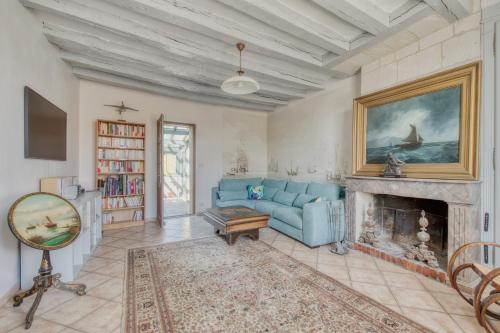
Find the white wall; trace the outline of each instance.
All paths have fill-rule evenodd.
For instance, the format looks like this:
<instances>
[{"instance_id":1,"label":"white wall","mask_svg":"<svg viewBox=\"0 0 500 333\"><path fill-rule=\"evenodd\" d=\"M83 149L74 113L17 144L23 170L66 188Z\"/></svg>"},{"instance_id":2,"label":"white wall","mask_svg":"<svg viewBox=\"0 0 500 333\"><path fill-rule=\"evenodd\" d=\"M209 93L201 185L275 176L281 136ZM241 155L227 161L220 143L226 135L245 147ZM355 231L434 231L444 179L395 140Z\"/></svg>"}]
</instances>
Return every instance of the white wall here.
<instances>
[{"instance_id":1,"label":"white wall","mask_svg":"<svg viewBox=\"0 0 500 333\"><path fill-rule=\"evenodd\" d=\"M270 170L270 176L281 177L287 177L286 169L299 167L299 175L293 178L300 180L309 180L326 181L326 174L328 170L333 171L338 167L344 169L346 173L351 174L352 157L352 99L359 96L360 90L359 74L355 76L332 83L327 89L281 108L270 114L268 125L268 159L270 164L275 167L277 162L279 172ZM315 173L311 172L316 169Z\"/></svg>"},{"instance_id":2,"label":"white wall","mask_svg":"<svg viewBox=\"0 0 500 333\"><path fill-rule=\"evenodd\" d=\"M406 82L444 70L481 59L481 33L480 29L481 13L478 12L443 28L395 52L380 58L362 67L361 74L361 93L365 94Z\"/></svg>"},{"instance_id":3,"label":"white wall","mask_svg":"<svg viewBox=\"0 0 500 333\"><path fill-rule=\"evenodd\" d=\"M146 174L146 219L153 219L156 215L156 122L163 112L166 120L196 124L196 211L209 207L211 203L211 189L230 167L230 163L237 145L245 147L249 163L249 175L262 175L266 173L267 159L267 113L250 111L229 107L217 106L186 101L129 89L115 87L87 81L80 82L80 183L89 190L95 188L95 119L118 119L118 114L112 109L103 105L123 102L132 107L137 108L141 111L125 113L125 119L134 122L146 123Z\"/></svg>"},{"instance_id":4,"label":"white wall","mask_svg":"<svg viewBox=\"0 0 500 333\"><path fill-rule=\"evenodd\" d=\"M17 242L7 226L7 213L10 205L21 195L39 190L39 180L43 177L59 175L78 175L78 81L71 73L70 69L58 57L56 49L49 44L41 32L41 24L30 11L23 7L18 0L2 0L0 4L0 82L0 123L2 127L0 134L0 259L3 268L0 274L0 299L17 286L19 273L18 264L19 258ZM63 110L68 113L68 123L67 162L24 159L24 110L23 89L26 84Z\"/></svg>"}]
</instances>

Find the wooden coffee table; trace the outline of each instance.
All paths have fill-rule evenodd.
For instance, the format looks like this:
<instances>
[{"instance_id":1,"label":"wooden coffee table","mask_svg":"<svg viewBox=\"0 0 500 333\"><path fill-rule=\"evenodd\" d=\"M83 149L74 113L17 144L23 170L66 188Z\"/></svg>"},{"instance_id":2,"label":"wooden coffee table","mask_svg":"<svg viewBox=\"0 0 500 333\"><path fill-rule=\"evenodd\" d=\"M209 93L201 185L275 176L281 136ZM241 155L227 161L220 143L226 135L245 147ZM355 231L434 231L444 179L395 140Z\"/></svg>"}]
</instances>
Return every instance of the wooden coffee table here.
<instances>
[{"instance_id":1,"label":"wooden coffee table","mask_svg":"<svg viewBox=\"0 0 500 333\"><path fill-rule=\"evenodd\" d=\"M202 213L202 214L209 223L213 225L216 233L225 237L228 244L233 245L237 238L241 235L246 235L255 240L259 240L259 229L267 227L269 218L268 214L261 213L256 210L242 206L233 206L235 207L217 208L209 209Z\"/></svg>"}]
</instances>

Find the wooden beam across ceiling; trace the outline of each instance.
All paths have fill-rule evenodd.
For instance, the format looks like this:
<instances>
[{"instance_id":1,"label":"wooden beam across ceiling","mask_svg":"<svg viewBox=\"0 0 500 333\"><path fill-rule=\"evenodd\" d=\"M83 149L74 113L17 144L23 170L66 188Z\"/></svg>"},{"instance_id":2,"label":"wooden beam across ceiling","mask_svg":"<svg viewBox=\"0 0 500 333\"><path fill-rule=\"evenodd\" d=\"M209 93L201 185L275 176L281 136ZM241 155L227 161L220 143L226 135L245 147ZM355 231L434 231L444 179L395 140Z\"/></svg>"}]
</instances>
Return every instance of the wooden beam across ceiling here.
<instances>
[{"instance_id":1,"label":"wooden beam across ceiling","mask_svg":"<svg viewBox=\"0 0 500 333\"><path fill-rule=\"evenodd\" d=\"M128 38L133 42L140 42L160 49L165 52L177 57L204 63L208 66L217 66L235 69L238 65L238 59L234 47L228 48L227 44L205 36L191 32L182 28L139 15L129 15L121 14L116 6L106 7L103 3L92 0L87 0L84 4L70 0L20 0L25 6L45 11L62 16L71 20L77 20L86 24L119 34ZM258 73L269 77L301 86L305 89L316 90L321 90L324 82L328 79L329 75L324 69L315 71L257 54L245 52L245 66L248 73Z\"/></svg>"}]
</instances>

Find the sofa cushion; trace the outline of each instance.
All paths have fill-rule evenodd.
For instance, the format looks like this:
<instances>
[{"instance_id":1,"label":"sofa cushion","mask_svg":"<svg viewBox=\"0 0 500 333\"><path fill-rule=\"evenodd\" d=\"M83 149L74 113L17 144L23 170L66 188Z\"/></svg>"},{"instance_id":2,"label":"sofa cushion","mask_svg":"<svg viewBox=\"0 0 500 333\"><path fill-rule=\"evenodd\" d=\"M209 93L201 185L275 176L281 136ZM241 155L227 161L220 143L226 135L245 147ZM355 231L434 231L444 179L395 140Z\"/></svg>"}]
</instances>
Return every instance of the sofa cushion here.
<instances>
[{"instance_id":1,"label":"sofa cushion","mask_svg":"<svg viewBox=\"0 0 500 333\"><path fill-rule=\"evenodd\" d=\"M246 190L241 191L230 190L232 191L226 190L224 191L218 191L218 196L221 201L223 201L244 200L248 198L248 194Z\"/></svg>"},{"instance_id":2,"label":"sofa cushion","mask_svg":"<svg viewBox=\"0 0 500 333\"><path fill-rule=\"evenodd\" d=\"M272 217L294 227L298 229L302 229L302 224L303 226L302 219L302 209L293 207L288 207L284 208L276 208L273 210Z\"/></svg>"},{"instance_id":3,"label":"sofa cushion","mask_svg":"<svg viewBox=\"0 0 500 333\"><path fill-rule=\"evenodd\" d=\"M226 201L216 200L216 206L219 207L225 207L244 206L250 208L255 209L255 205L256 201L254 200L250 200L247 199L243 200L236 200Z\"/></svg>"},{"instance_id":4,"label":"sofa cushion","mask_svg":"<svg viewBox=\"0 0 500 333\"><path fill-rule=\"evenodd\" d=\"M262 183L265 187L274 188L278 189L279 190L285 190L287 183L287 181L285 180L268 179L264 179Z\"/></svg>"},{"instance_id":5,"label":"sofa cushion","mask_svg":"<svg viewBox=\"0 0 500 333\"><path fill-rule=\"evenodd\" d=\"M286 206L276 202L268 201L264 200L260 200L255 202L255 209L259 211L260 212L266 213L271 215L274 209L279 208L284 208L288 206Z\"/></svg>"},{"instance_id":6,"label":"sofa cushion","mask_svg":"<svg viewBox=\"0 0 500 333\"><path fill-rule=\"evenodd\" d=\"M296 193L291 193L283 191L278 191L275 195L274 194L273 201L288 206L292 206L292 205L298 194Z\"/></svg>"},{"instance_id":7,"label":"sofa cushion","mask_svg":"<svg viewBox=\"0 0 500 333\"><path fill-rule=\"evenodd\" d=\"M299 194L293 203L293 207L302 208L304 207L304 204L316 201L319 197L317 196L306 194Z\"/></svg>"},{"instance_id":8,"label":"sofa cushion","mask_svg":"<svg viewBox=\"0 0 500 333\"><path fill-rule=\"evenodd\" d=\"M264 186L262 185L248 185L247 187L248 199L255 200L260 200L263 198Z\"/></svg>"},{"instance_id":9,"label":"sofa cushion","mask_svg":"<svg viewBox=\"0 0 500 333\"><path fill-rule=\"evenodd\" d=\"M264 185L264 191L262 199L265 200L272 201L272 200L274 196L278 191L278 188L268 187Z\"/></svg>"},{"instance_id":10,"label":"sofa cushion","mask_svg":"<svg viewBox=\"0 0 500 333\"><path fill-rule=\"evenodd\" d=\"M302 194L300 193L305 194L308 186L308 183L303 182L299 182L289 181L287 184L285 191L288 192Z\"/></svg>"},{"instance_id":11,"label":"sofa cushion","mask_svg":"<svg viewBox=\"0 0 500 333\"><path fill-rule=\"evenodd\" d=\"M310 183L307 189L307 194L318 196L331 201L338 200L339 198L340 187L338 185L334 184L318 183L314 182Z\"/></svg>"},{"instance_id":12,"label":"sofa cushion","mask_svg":"<svg viewBox=\"0 0 500 333\"><path fill-rule=\"evenodd\" d=\"M225 178L227 179L222 179L220 182L219 189L223 191L228 191L247 190L247 186L250 185L259 185L263 182L261 178L247 178L235 179L231 179Z\"/></svg>"}]
</instances>

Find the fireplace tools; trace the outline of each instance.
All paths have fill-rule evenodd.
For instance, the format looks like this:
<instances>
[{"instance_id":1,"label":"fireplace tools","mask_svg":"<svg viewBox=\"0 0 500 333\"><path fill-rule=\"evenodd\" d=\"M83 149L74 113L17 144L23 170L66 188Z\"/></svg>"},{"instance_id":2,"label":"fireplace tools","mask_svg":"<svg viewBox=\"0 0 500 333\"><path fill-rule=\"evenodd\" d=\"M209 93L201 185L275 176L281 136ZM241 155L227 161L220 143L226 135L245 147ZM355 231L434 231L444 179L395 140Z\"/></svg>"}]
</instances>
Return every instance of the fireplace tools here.
<instances>
[{"instance_id":1,"label":"fireplace tools","mask_svg":"<svg viewBox=\"0 0 500 333\"><path fill-rule=\"evenodd\" d=\"M367 219L366 220L364 224L364 228L360 236L358 242L363 243L369 244L376 248L380 246L380 244L376 234L375 233L375 228L376 224L373 218L374 212L374 208L373 208L371 203L369 203L369 206L366 212Z\"/></svg>"},{"instance_id":2,"label":"fireplace tools","mask_svg":"<svg viewBox=\"0 0 500 333\"><path fill-rule=\"evenodd\" d=\"M426 262L431 267L435 268L439 267L437 260L435 256L434 251L429 250L426 244L430 240L430 236L427 232L427 228L429 224L428 220L425 216L425 212L423 209L421 212L421 216L418 222L420 226L420 232L417 233L417 237L420 242L420 244L410 247L407 251L405 255L408 259L413 260L417 260L422 262Z\"/></svg>"}]
</instances>

